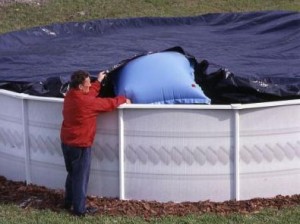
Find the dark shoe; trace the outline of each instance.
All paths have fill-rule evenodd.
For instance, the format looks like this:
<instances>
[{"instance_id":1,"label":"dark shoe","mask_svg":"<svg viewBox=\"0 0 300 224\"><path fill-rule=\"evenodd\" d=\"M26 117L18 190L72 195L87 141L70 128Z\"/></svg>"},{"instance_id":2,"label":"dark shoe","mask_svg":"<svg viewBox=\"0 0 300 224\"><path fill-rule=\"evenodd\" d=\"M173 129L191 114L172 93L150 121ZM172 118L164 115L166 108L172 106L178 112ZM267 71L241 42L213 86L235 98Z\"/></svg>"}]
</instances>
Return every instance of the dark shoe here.
<instances>
[{"instance_id":1,"label":"dark shoe","mask_svg":"<svg viewBox=\"0 0 300 224\"><path fill-rule=\"evenodd\" d=\"M95 214L98 210L98 208L96 207L87 207L85 212L83 213L81 213L73 212L74 215L80 217L85 217L85 215L91 215Z\"/></svg>"},{"instance_id":2,"label":"dark shoe","mask_svg":"<svg viewBox=\"0 0 300 224\"><path fill-rule=\"evenodd\" d=\"M98 208L96 207L87 207L86 210L86 214L95 214L98 210Z\"/></svg>"},{"instance_id":3,"label":"dark shoe","mask_svg":"<svg viewBox=\"0 0 300 224\"><path fill-rule=\"evenodd\" d=\"M85 214L87 213L80 213L74 212L72 213L74 216L81 217L85 217Z\"/></svg>"}]
</instances>

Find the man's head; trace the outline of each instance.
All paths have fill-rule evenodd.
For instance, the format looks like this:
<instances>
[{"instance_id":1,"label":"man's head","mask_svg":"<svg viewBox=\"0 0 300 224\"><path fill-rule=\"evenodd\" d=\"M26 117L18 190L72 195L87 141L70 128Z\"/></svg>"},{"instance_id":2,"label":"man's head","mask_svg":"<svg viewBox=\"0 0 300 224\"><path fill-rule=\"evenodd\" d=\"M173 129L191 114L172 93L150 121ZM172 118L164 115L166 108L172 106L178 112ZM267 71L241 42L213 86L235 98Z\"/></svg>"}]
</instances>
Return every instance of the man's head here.
<instances>
[{"instance_id":1,"label":"man's head","mask_svg":"<svg viewBox=\"0 0 300 224\"><path fill-rule=\"evenodd\" d=\"M70 88L72 88L79 89L85 93L88 93L89 91L90 85L91 87L90 74L87 72L82 70L78 70L73 73L71 77Z\"/></svg>"}]
</instances>

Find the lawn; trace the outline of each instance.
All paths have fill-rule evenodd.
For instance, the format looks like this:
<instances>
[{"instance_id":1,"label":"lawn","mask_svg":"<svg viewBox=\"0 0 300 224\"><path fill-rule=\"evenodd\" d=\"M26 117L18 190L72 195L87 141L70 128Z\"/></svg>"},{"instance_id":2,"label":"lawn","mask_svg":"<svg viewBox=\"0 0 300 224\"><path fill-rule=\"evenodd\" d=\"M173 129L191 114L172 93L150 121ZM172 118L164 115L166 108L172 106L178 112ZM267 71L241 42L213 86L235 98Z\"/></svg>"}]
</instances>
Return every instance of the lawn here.
<instances>
[{"instance_id":1,"label":"lawn","mask_svg":"<svg viewBox=\"0 0 300 224\"><path fill-rule=\"evenodd\" d=\"M7 204L5 205L0 203L0 223L7 224L65 224L70 223L83 224L101 224L99 223L108 224L125 223L132 224L153 223L176 224L197 224L201 223L206 224L254 224L289 224L287 223L293 224L300 223L299 219L300 213L300 207L287 208L282 210L268 209L262 211L251 215L235 214L224 216L212 214L196 215L190 215L182 217L169 216L165 217L144 219L140 217L110 216L104 216L100 215L96 216L88 216L84 218L77 218L65 212L58 213L47 210L23 209L19 208L17 205Z\"/></svg>"},{"instance_id":2,"label":"lawn","mask_svg":"<svg viewBox=\"0 0 300 224\"><path fill-rule=\"evenodd\" d=\"M60 22L77 21L83 21L102 18L116 18L135 17L156 16L160 17L181 16L191 16L209 13L228 12L254 11L267 10L279 10L300 11L300 0L263 0L212 0L208 1L200 0L129 0L62 0L39 0L43 3L24 4L18 3L0 6L0 33L36 26Z\"/></svg>"}]
</instances>

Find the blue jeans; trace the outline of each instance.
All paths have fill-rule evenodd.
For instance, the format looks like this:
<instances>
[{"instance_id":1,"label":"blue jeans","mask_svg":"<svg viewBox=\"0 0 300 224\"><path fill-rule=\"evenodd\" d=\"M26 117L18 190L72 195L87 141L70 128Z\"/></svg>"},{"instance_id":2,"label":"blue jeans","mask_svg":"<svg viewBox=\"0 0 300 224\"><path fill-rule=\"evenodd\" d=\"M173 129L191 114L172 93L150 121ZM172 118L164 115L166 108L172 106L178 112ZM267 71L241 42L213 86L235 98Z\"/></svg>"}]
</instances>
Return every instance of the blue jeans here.
<instances>
[{"instance_id":1,"label":"blue jeans","mask_svg":"<svg viewBox=\"0 0 300 224\"><path fill-rule=\"evenodd\" d=\"M66 169L68 173L67 176L65 186L65 206L70 205L69 206L73 205L73 212L76 214L84 214L86 210L86 206L85 206L88 184L90 171L91 157L91 147L84 148L86 147L74 147L66 145L63 143L61 144L65 162Z\"/></svg>"}]
</instances>

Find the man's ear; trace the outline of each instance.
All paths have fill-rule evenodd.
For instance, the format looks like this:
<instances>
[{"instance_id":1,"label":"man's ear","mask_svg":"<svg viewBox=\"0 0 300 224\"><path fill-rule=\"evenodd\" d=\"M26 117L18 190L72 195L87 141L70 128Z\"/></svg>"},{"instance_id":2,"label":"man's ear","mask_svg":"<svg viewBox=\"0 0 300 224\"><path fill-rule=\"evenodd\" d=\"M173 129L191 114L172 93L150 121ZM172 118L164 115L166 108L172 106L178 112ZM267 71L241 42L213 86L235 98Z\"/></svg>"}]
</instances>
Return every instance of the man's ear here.
<instances>
[{"instance_id":1,"label":"man's ear","mask_svg":"<svg viewBox=\"0 0 300 224\"><path fill-rule=\"evenodd\" d=\"M80 83L78 87L81 91L83 89L83 85L81 84Z\"/></svg>"}]
</instances>

